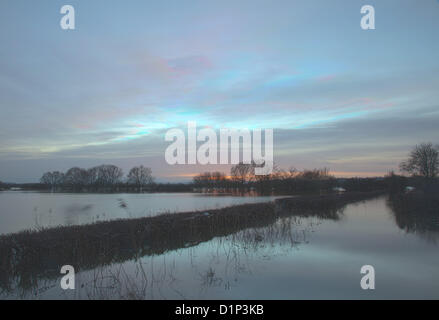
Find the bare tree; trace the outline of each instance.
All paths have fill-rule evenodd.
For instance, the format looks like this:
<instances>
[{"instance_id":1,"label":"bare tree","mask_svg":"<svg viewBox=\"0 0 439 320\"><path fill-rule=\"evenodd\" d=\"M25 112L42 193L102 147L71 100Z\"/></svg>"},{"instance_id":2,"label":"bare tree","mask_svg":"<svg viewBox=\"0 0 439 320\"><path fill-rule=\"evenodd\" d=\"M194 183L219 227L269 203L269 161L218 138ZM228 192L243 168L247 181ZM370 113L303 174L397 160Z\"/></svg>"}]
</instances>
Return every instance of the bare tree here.
<instances>
[{"instance_id":1,"label":"bare tree","mask_svg":"<svg viewBox=\"0 0 439 320\"><path fill-rule=\"evenodd\" d=\"M53 171L55 172L47 172L41 177L40 182L50 187L52 191L54 190L62 184L64 183L64 175L63 173L58 171Z\"/></svg>"},{"instance_id":2,"label":"bare tree","mask_svg":"<svg viewBox=\"0 0 439 320\"><path fill-rule=\"evenodd\" d=\"M248 182L252 180L254 176L254 171L255 165L254 163L250 164L239 163L231 168L231 173L232 179L236 181L240 184L243 185Z\"/></svg>"},{"instance_id":3,"label":"bare tree","mask_svg":"<svg viewBox=\"0 0 439 320\"><path fill-rule=\"evenodd\" d=\"M87 170L82 168L74 167L68 170L65 175L64 179L64 183L71 188L76 189L74 190L79 190L84 187L87 183Z\"/></svg>"},{"instance_id":4,"label":"bare tree","mask_svg":"<svg viewBox=\"0 0 439 320\"><path fill-rule=\"evenodd\" d=\"M97 187L99 175L98 174L99 172L99 168L97 167L92 167L94 168L87 169L87 185L91 187Z\"/></svg>"},{"instance_id":5,"label":"bare tree","mask_svg":"<svg viewBox=\"0 0 439 320\"><path fill-rule=\"evenodd\" d=\"M424 177L428 178L432 178L436 177L439 171L439 147L435 146L431 143L423 143L416 146L411 152L408 159L400 164L401 171L410 173L410 174Z\"/></svg>"},{"instance_id":6,"label":"bare tree","mask_svg":"<svg viewBox=\"0 0 439 320\"><path fill-rule=\"evenodd\" d=\"M213 184L214 187L224 187L224 186L226 182L227 178L223 172L220 172L216 171L218 172L213 172L211 175L211 180Z\"/></svg>"},{"instance_id":7,"label":"bare tree","mask_svg":"<svg viewBox=\"0 0 439 320\"><path fill-rule=\"evenodd\" d=\"M197 188L223 188L227 186L227 183L228 179L224 173L222 172L207 172L196 175L193 179L194 186Z\"/></svg>"},{"instance_id":8,"label":"bare tree","mask_svg":"<svg viewBox=\"0 0 439 320\"><path fill-rule=\"evenodd\" d=\"M97 190L101 188L106 190L114 188L118 183L120 183L123 176L123 172L121 168L113 165L103 165L87 169L76 167L71 168L64 174L58 171L45 173L40 180L42 184L50 186L53 191L62 185L69 190L80 191L84 190L84 188L93 188Z\"/></svg>"},{"instance_id":9,"label":"bare tree","mask_svg":"<svg viewBox=\"0 0 439 320\"><path fill-rule=\"evenodd\" d=\"M107 187L112 187L118 183L121 182L122 176L123 178L123 173L122 169L116 166L112 165L102 165L98 167L97 168L98 172L97 181L100 186Z\"/></svg>"},{"instance_id":10,"label":"bare tree","mask_svg":"<svg viewBox=\"0 0 439 320\"><path fill-rule=\"evenodd\" d=\"M43 185L51 186L53 185L52 180L52 174L51 172L48 172L44 173L42 177L40 179L40 183L45 184Z\"/></svg>"},{"instance_id":11,"label":"bare tree","mask_svg":"<svg viewBox=\"0 0 439 320\"><path fill-rule=\"evenodd\" d=\"M329 173L329 169L327 168L321 168L323 169L304 170L297 175L298 178L306 179L311 180L316 180L327 179L332 178Z\"/></svg>"},{"instance_id":12,"label":"bare tree","mask_svg":"<svg viewBox=\"0 0 439 320\"><path fill-rule=\"evenodd\" d=\"M128 179L128 183L136 186L141 193L144 187L153 183L152 170L149 168L145 167L142 165L138 167L133 167L129 172L127 177Z\"/></svg>"},{"instance_id":13,"label":"bare tree","mask_svg":"<svg viewBox=\"0 0 439 320\"><path fill-rule=\"evenodd\" d=\"M272 177L273 179L284 180L288 180L293 178L299 174L298 170L294 167L292 166L287 170L286 170L276 167L274 167Z\"/></svg>"},{"instance_id":14,"label":"bare tree","mask_svg":"<svg viewBox=\"0 0 439 320\"><path fill-rule=\"evenodd\" d=\"M209 188L212 180L212 175L210 172L206 172L197 175L193 178L193 182L196 188Z\"/></svg>"}]
</instances>

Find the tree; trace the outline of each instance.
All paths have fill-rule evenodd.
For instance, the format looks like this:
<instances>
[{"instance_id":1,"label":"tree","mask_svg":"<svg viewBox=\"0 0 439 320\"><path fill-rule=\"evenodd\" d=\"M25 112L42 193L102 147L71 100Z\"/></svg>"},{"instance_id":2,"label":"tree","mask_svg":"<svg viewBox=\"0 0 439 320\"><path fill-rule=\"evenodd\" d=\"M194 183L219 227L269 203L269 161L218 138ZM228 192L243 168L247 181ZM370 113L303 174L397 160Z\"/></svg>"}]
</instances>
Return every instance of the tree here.
<instances>
[{"instance_id":1,"label":"tree","mask_svg":"<svg viewBox=\"0 0 439 320\"><path fill-rule=\"evenodd\" d=\"M427 178L432 178L436 177L439 171L439 146L433 146L432 143L423 143L416 146L411 152L408 159L400 164L401 171L409 173L416 176L421 176Z\"/></svg>"},{"instance_id":2,"label":"tree","mask_svg":"<svg viewBox=\"0 0 439 320\"><path fill-rule=\"evenodd\" d=\"M212 178L212 174L210 172L207 172L196 175L193 179L193 183L196 188L206 188L210 187L211 182Z\"/></svg>"},{"instance_id":3,"label":"tree","mask_svg":"<svg viewBox=\"0 0 439 320\"><path fill-rule=\"evenodd\" d=\"M53 171L55 172L47 172L41 177L40 182L45 185L50 186L50 187L52 191L54 190L62 184L64 183L64 175L63 173L58 171Z\"/></svg>"},{"instance_id":4,"label":"tree","mask_svg":"<svg viewBox=\"0 0 439 320\"><path fill-rule=\"evenodd\" d=\"M98 171L97 176L97 182L100 186L107 187L112 187L121 181L122 177L123 177L123 173L122 169L116 166L112 165L102 165L98 167L97 168Z\"/></svg>"},{"instance_id":5,"label":"tree","mask_svg":"<svg viewBox=\"0 0 439 320\"><path fill-rule=\"evenodd\" d=\"M66 172L64 179L64 183L68 185L70 187L76 190L79 190L87 184L88 177L87 170L85 169L80 168L76 167L73 167Z\"/></svg>"},{"instance_id":6,"label":"tree","mask_svg":"<svg viewBox=\"0 0 439 320\"><path fill-rule=\"evenodd\" d=\"M254 171L255 165L254 163L250 164L239 163L231 168L231 175L233 180L236 181L242 186L246 183L251 181L254 176Z\"/></svg>"},{"instance_id":7,"label":"tree","mask_svg":"<svg viewBox=\"0 0 439 320\"><path fill-rule=\"evenodd\" d=\"M128 183L136 186L140 192L142 192L142 188L153 183L152 171L150 168L144 167L142 164L141 166L132 168L129 172L127 177L128 179Z\"/></svg>"},{"instance_id":8,"label":"tree","mask_svg":"<svg viewBox=\"0 0 439 320\"><path fill-rule=\"evenodd\" d=\"M87 185L90 187L97 187L99 175L98 176L99 171L99 167L95 167L87 169Z\"/></svg>"},{"instance_id":9,"label":"tree","mask_svg":"<svg viewBox=\"0 0 439 320\"><path fill-rule=\"evenodd\" d=\"M193 181L194 187L199 188L222 188L226 187L228 178L226 176L223 172L206 172L196 175L193 179Z\"/></svg>"},{"instance_id":10,"label":"tree","mask_svg":"<svg viewBox=\"0 0 439 320\"><path fill-rule=\"evenodd\" d=\"M300 178L310 180L319 180L331 178L331 177L329 174L329 169L327 168L321 168L323 169L304 170L298 174L298 178Z\"/></svg>"},{"instance_id":11,"label":"tree","mask_svg":"<svg viewBox=\"0 0 439 320\"><path fill-rule=\"evenodd\" d=\"M225 186L227 179L227 178L223 172L220 172L216 171L218 172L213 172L211 175L211 181L214 187L220 188Z\"/></svg>"}]
</instances>

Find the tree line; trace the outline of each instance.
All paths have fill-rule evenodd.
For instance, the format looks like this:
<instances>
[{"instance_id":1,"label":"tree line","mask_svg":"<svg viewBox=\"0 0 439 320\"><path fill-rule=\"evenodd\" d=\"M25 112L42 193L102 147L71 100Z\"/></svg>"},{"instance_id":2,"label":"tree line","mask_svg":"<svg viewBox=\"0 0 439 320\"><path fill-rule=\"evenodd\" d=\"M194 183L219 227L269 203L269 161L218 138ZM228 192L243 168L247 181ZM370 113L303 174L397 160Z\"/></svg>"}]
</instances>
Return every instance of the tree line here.
<instances>
[{"instance_id":1,"label":"tree line","mask_svg":"<svg viewBox=\"0 0 439 320\"><path fill-rule=\"evenodd\" d=\"M221 172L205 172L194 177L193 184L195 188L203 190L236 190L244 192L254 190L260 193L269 193L288 194L329 192L344 189L348 191L354 191L365 192L379 190L389 190L393 192L405 192L407 187L414 186L421 192L432 194L439 190L437 177L439 173L439 146L431 143L421 143L412 149L407 159L399 164L400 171L407 174L406 176L398 175L391 171L383 178L336 178L330 174L328 168L299 171L293 167L287 170L279 169L276 165L271 175L256 176L254 169L258 166L254 163L248 164L241 163L232 167L229 176Z\"/></svg>"},{"instance_id":2,"label":"tree line","mask_svg":"<svg viewBox=\"0 0 439 320\"><path fill-rule=\"evenodd\" d=\"M83 191L105 192L122 191L136 191L138 192L147 191L149 187L153 185L154 181L151 168L142 166L133 167L125 178L122 169L114 165L103 165L94 167L87 169L76 167L71 168L66 172L54 171L44 173L39 182L52 191L72 191L76 192Z\"/></svg>"},{"instance_id":3,"label":"tree line","mask_svg":"<svg viewBox=\"0 0 439 320\"><path fill-rule=\"evenodd\" d=\"M333 176L329 174L328 168L299 171L293 167L287 170L280 169L275 165L272 173L268 175L255 175L255 169L258 165L254 163L249 164L239 163L231 168L229 176L222 172L206 172L198 175L193 178L193 184L195 189L202 190L222 190L246 192L255 191L262 194L273 193L282 193L286 194L299 193L303 193L319 191L328 191L334 188L337 183L337 179Z\"/></svg>"},{"instance_id":4,"label":"tree line","mask_svg":"<svg viewBox=\"0 0 439 320\"><path fill-rule=\"evenodd\" d=\"M271 175L255 175L255 169L258 165L254 163L248 164L241 163L233 166L228 174L221 172L205 172L194 177L191 183L155 183L151 169L143 166L133 167L125 177L122 169L113 165L102 165L87 169L73 167L64 173L59 171L46 172L40 179L40 184L20 184L25 189L44 189L53 191L92 192L113 192L117 191L140 192L189 192L193 191L244 192L255 191L261 194L272 194L324 193L334 191L337 187L352 191L370 191L386 189L393 193L405 192L407 187L415 187L419 191L436 196L439 191L439 183L437 177L439 173L439 146L431 143L421 143L413 148L405 161L400 163L400 171L408 175L399 175L391 171L386 177L376 178L336 178L330 174L327 168L300 171L292 167L286 171L275 166ZM13 185L0 183L0 190L6 190Z\"/></svg>"}]
</instances>

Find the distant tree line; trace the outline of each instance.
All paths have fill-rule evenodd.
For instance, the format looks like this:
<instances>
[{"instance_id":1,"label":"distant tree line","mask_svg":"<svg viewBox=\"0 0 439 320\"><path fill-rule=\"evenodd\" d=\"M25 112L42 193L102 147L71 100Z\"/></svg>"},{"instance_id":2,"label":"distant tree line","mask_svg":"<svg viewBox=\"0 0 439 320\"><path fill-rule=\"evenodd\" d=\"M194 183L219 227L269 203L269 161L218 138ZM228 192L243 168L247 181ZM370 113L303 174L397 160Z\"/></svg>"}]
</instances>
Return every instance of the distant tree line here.
<instances>
[{"instance_id":1,"label":"distant tree line","mask_svg":"<svg viewBox=\"0 0 439 320\"><path fill-rule=\"evenodd\" d=\"M194 177L191 183L155 183L151 169L143 166L133 167L125 177L122 169L113 165L102 165L88 169L74 167L65 172L54 171L45 173L40 180L40 184L0 184L0 190L5 190L15 186L23 189L80 192L179 192L235 192L244 193L254 191L260 194L289 194L312 193L326 193L343 189L347 191L360 192L387 190L392 194L402 194L414 188L418 191L436 198L439 193L438 175L439 171L439 146L435 146L431 143L422 143L414 147L406 160L400 163L400 170L409 175L399 175L391 171L386 177L368 178L336 178L330 174L327 168L300 171L292 167L286 171L275 166L271 175L255 175L255 169L258 165L254 163L248 164L241 163L232 167L229 174L221 172L205 172Z\"/></svg>"},{"instance_id":2,"label":"distant tree line","mask_svg":"<svg viewBox=\"0 0 439 320\"><path fill-rule=\"evenodd\" d=\"M260 176L254 174L256 166L255 164L245 164L241 163L232 167L228 176L221 172L208 172L197 175L192 181L195 188L208 191L223 190L235 190L243 192L254 190L260 193L292 194L307 193L325 193L342 189L353 192L365 192L381 190L386 190L392 193L403 193L414 188L425 195L438 197L439 191L439 182L437 177L439 173L439 146L435 146L431 143L422 143L414 147L407 160L403 161L400 165L401 172L410 174L408 176L398 175L391 171L386 177L366 178L336 178L329 174L328 168L298 171L293 166L288 170L279 169L275 166L272 174Z\"/></svg>"},{"instance_id":3,"label":"distant tree line","mask_svg":"<svg viewBox=\"0 0 439 320\"><path fill-rule=\"evenodd\" d=\"M273 172L268 175L256 175L254 169L258 167L255 163L249 164L240 163L232 167L228 176L221 172L208 172L197 175L193 179L193 186L198 190L210 191L221 190L244 192L255 191L261 194L268 194L272 193L285 194L323 192L329 191L337 185L337 180L329 174L328 168L299 171L294 168L287 170L280 169L275 166Z\"/></svg>"},{"instance_id":4,"label":"distant tree line","mask_svg":"<svg viewBox=\"0 0 439 320\"><path fill-rule=\"evenodd\" d=\"M49 172L44 173L39 182L52 191L63 191L82 192L80 191L97 192L131 191L138 192L148 191L154 183L151 169L143 166L134 167L129 171L128 175L124 178L123 170L115 165L102 165L87 169L76 167L71 168L65 173L57 171Z\"/></svg>"}]
</instances>

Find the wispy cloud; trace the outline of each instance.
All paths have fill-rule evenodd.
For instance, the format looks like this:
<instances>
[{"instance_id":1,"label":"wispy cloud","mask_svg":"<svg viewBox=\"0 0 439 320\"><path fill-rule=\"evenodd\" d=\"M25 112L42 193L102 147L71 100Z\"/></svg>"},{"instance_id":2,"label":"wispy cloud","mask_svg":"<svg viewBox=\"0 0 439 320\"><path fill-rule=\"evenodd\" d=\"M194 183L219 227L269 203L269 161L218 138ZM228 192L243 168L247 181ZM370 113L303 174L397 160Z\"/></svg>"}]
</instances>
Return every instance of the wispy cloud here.
<instances>
[{"instance_id":1,"label":"wispy cloud","mask_svg":"<svg viewBox=\"0 0 439 320\"><path fill-rule=\"evenodd\" d=\"M73 160L110 159L153 161L163 177L177 173L162 163L165 146L163 135L166 129L185 126L188 121L196 121L202 127L275 128L275 156L281 164L297 163L304 166L328 166L339 172L383 172L405 154L410 145L422 141L437 141L439 69L437 36L439 32L438 5L432 1L414 7L407 1L376 2L382 19L375 33L362 32L359 27L360 0L328 2L292 1L151 2L135 1L128 7L120 0L107 7L103 1L78 1L78 30L66 34L54 23L59 17L48 2L26 12L27 1L18 0L1 6L0 37L2 44L0 67L0 163L0 180L13 180L21 174L14 161L42 159L48 163L66 164ZM42 173L35 168L31 178L35 179ZM191 173L204 168L183 169ZM42 22L35 26L32 19Z\"/></svg>"}]
</instances>

